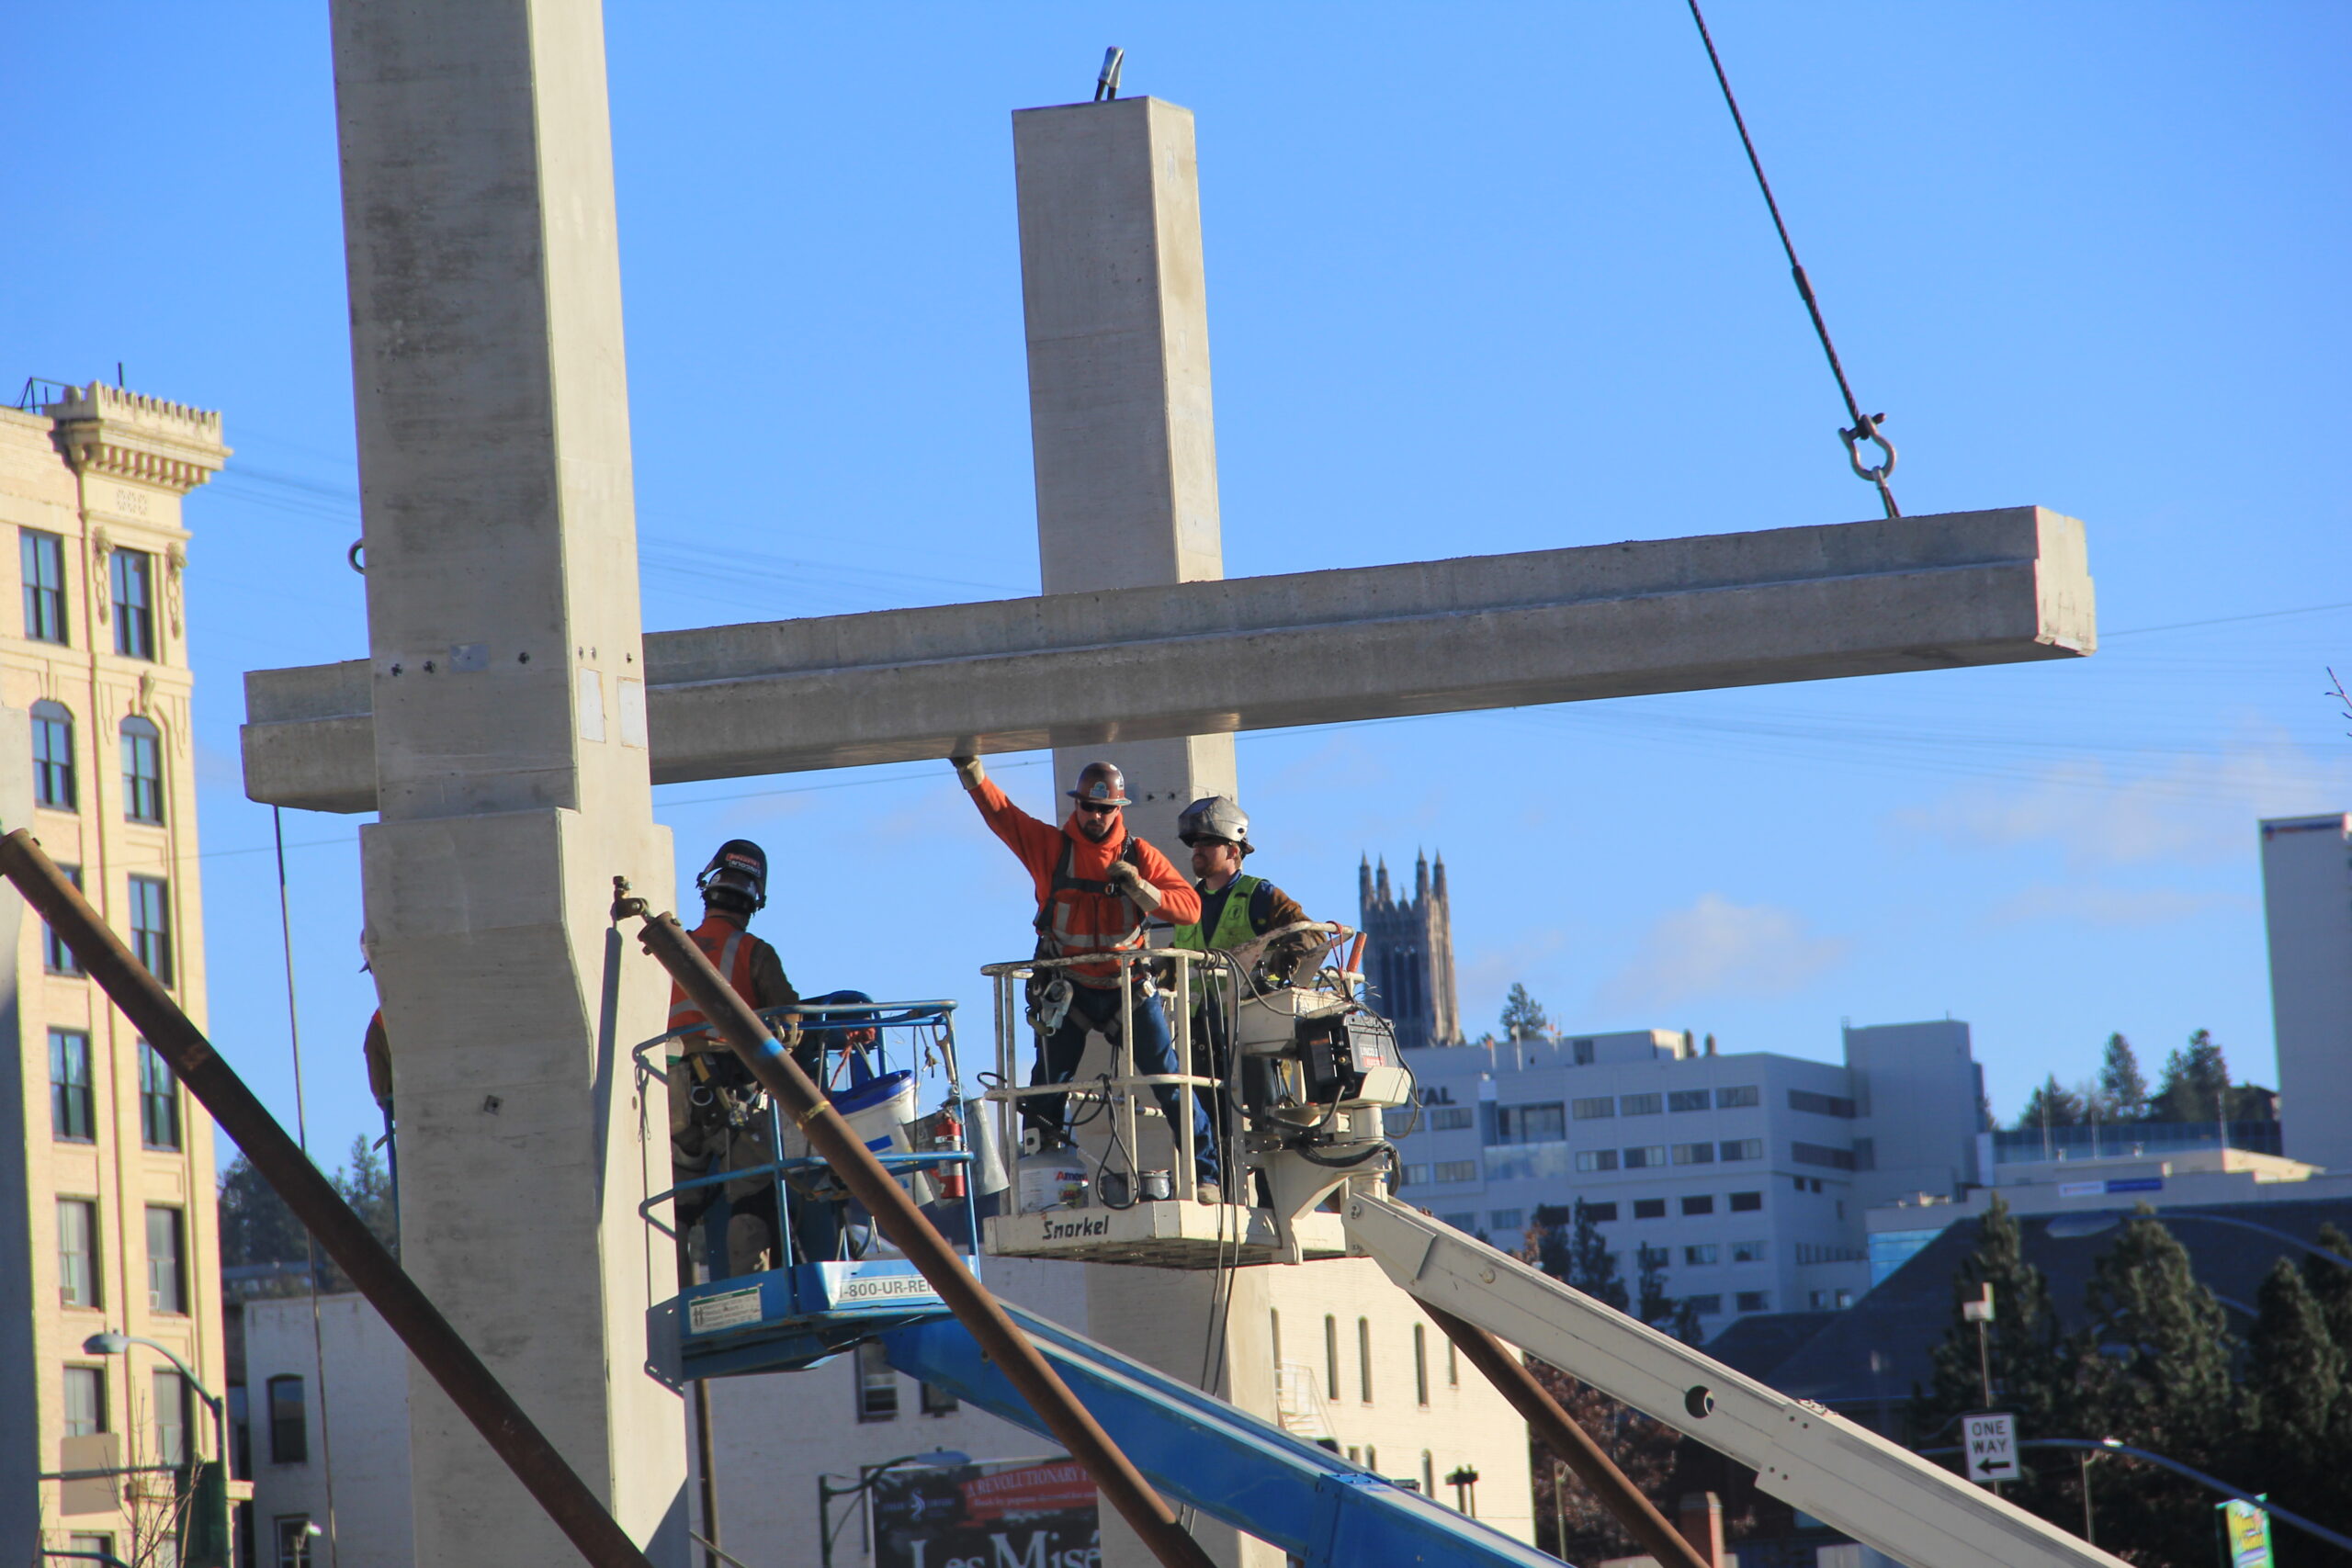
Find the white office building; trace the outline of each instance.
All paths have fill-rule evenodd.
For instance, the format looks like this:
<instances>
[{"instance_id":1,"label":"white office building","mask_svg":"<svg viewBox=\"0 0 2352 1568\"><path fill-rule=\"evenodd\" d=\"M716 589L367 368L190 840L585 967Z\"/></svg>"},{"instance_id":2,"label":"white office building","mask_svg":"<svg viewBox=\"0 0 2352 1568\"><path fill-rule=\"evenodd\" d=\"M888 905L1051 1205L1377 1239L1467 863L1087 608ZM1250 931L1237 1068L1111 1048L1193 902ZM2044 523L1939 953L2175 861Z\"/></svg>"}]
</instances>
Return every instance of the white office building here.
<instances>
[{"instance_id":1,"label":"white office building","mask_svg":"<svg viewBox=\"0 0 2352 1568\"><path fill-rule=\"evenodd\" d=\"M1591 1202L1630 1292L1642 1248L1665 1249L1668 1293L1697 1300L1702 1331L1711 1336L1739 1314L1847 1306L1869 1287L1863 1212L1903 1192L1956 1195L1979 1180L1981 1078L1963 1021L1947 1021L1844 1030L1844 1066L1768 1053L1702 1054L1683 1033L1656 1031L1435 1047L1405 1054L1417 1077L1422 1118L1399 1142L1405 1181L1399 1196L1506 1248L1521 1245L1538 1208Z\"/></svg>"},{"instance_id":2,"label":"white office building","mask_svg":"<svg viewBox=\"0 0 2352 1568\"><path fill-rule=\"evenodd\" d=\"M2260 834L2284 1154L2293 1159L2334 1170L2352 1170L2352 816L2336 815L2263 820Z\"/></svg>"}]
</instances>

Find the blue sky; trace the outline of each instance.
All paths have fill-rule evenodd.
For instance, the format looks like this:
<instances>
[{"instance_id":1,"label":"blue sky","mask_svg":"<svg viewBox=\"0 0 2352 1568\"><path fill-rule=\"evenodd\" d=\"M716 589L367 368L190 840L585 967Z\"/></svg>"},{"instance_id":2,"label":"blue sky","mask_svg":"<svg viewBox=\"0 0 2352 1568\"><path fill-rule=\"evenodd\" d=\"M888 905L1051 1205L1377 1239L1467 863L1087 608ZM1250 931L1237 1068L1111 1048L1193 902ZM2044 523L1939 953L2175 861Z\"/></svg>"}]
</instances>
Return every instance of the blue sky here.
<instances>
[{"instance_id":1,"label":"blue sky","mask_svg":"<svg viewBox=\"0 0 2352 1568\"><path fill-rule=\"evenodd\" d=\"M2339 6L1917 5L1874 8L1718 4L1710 21L1862 400L1887 412L1906 512L2041 502L2086 520L2107 645L2094 660L1251 735L1238 748L1263 870L1323 915L1351 915L1358 854L1445 853L1466 1017L1483 1028L1521 979L1570 1028L1692 1027L1739 1048L1834 1057L1838 1022L1966 1018L2005 1116L2045 1070L2080 1077L2119 1028L2148 1060L2208 1026L2254 1077L2272 1075L2255 818L2352 807L2352 739L2323 694L2324 665L2352 666L2346 267L2352 141L2339 81L2352 16ZM647 624L656 628L1027 593L1037 584L1008 111L1085 96L1104 43L1129 50L1126 85L1198 113L1227 571L1239 574L1857 519L1875 510L1836 444L1839 408L1686 13L1656 1L1587 6L608 6ZM214 1037L281 1115L292 1111L269 812L243 799L235 764L242 671L364 652L344 277L324 7L256 3L26 12L0 59L0 96L17 107L0 191L16 244L0 307L0 375L127 378L135 389L223 410L236 459L187 509ZM982 998L977 966L1023 950L1024 881L939 766L676 786L659 793L687 874L729 833L762 839L778 867L763 929L803 988ZM331 1156L374 1121L363 1081L355 820L286 818L313 1143ZM1047 770L1008 758L1000 776L1042 811Z\"/></svg>"}]
</instances>

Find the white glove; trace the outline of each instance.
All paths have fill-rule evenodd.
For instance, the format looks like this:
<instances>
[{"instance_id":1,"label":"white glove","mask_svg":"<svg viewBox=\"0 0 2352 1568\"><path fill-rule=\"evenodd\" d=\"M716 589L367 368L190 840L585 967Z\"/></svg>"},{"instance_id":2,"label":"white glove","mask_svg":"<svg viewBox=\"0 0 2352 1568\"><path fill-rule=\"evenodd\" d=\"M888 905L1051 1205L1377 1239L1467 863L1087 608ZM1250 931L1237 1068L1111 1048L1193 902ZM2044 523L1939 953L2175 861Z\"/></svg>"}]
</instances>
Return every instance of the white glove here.
<instances>
[{"instance_id":1,"label":"white glove","mask_svg":"<svg viewBox=\"0 0 2352 1568\"><path fill-rule=\"evenodd\" d=\"M950 759L963 786L968 791L978 791L986 781L987 775L978 756L958 756Z\"/></svg>"}]
</instances>

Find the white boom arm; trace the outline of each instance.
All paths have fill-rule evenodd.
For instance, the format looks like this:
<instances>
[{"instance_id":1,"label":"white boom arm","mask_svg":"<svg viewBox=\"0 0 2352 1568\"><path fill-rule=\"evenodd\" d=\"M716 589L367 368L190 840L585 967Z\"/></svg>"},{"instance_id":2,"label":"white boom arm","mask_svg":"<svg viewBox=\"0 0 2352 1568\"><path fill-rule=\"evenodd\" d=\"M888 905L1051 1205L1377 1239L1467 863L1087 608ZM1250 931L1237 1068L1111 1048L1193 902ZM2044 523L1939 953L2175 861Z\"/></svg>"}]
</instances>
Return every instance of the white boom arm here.
<instances>
[{"instance_id":1,"label":"white boom arm","mask_svg":"<svg viewBox=\"0 0 2352 1568\"><path fill-rule=\"evenodd\" d=\"M1791 1399L1436 1219L1393 1201L1351 1190L1343 1201L1350 1249L1374 1259L1397 1286L1757 1471L1760 1488L1913 1568L2120 1568L2123 1562L1812 1402Z\"/></svg>"}]
</instances>

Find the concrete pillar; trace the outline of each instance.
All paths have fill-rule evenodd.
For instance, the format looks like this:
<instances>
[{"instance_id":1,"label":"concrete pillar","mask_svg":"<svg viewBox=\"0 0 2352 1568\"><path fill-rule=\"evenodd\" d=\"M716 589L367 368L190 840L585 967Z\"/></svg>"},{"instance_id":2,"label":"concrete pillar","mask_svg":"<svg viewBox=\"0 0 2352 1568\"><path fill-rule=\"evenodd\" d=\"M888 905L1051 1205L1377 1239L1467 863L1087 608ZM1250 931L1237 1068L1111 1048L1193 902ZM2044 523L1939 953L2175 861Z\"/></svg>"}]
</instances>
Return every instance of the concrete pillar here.
<instances>
[{"instance_id":1,"label":"concrete pillar","mask_svg":"<svg viewBox=\"0 0 2352 1568\"><path fill-rule=\"evenodd\" d=\"M661 1030L666 991L653 964L623 945L605 917L616 873L659 902L674 891L668 836L651 821L616 241L600 13L573 0L335 0L333 19L367 548L369 653L380 822L363 829L367 936L392 1044L401 1155L404 1263L628 1530L662 1562L684 1562L684 1421L679 1399L646 1374L645 1309L672 1281L671 1257L633 1212L650 1181L667 1184L666 1118L639 1107L625 1050ZM410 1381L416 1557L427 1562L569 1563L577 1558L428 1379Z\"/></svg>"},{"instance_id":2,"label":"concrete pillar","mask_svg":"<svg viewBox=\"0 0 2352 1568\"><path fill-rule=\"evenodd\" d=\"M1149 97L1018 111L1013 120L1042 586L1051 595L1222 579L1223 570L1193 122L1190 110ZM1232 737L1215 735L1056 750L1056 806L1085 761L1108 757L1128 774L1134 829L1173 855L1175 814L1193 797L1236 790Z\"/></svg>"}]
</instances>

